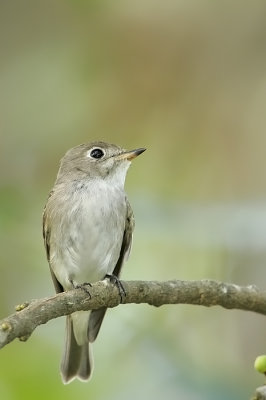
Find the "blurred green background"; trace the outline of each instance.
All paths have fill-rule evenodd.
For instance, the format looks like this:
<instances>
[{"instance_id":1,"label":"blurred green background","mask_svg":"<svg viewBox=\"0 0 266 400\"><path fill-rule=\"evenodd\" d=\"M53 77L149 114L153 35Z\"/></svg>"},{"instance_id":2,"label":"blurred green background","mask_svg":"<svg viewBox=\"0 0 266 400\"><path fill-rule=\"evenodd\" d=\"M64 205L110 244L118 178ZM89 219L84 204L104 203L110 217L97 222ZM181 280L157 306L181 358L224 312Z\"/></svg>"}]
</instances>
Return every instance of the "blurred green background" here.
<instances>
[{"instance_id":1,"label":"blurred green background","mask_svg":"<svg viewBox=\"0 0 266 400\"><path fill-rule=\"evenodd\" d=\"M131 257L124 270L123 279L193 279L210 278L265 287L266 237L266 164L265 160L266 94L266 3L262 1L173 1L143 0L105 1L67 0L25 1L13 0L0 3L0 38L1 48L0 71L0 269L0 312L2 317L12 312L16 303L54 294L42 242L41 225L42 209L55 178L59 160L68 148L83 142L100 139L118 144L129 149L143 146L149 149L132 166L129 172L126 187L136 217L136 227ZM143 305L125 305L109 311L94 349L95 369L92 381L87 384L76 382L63 387L58 373L64 334L64 318L38 328L27 343L16 341L0 351L0 398L6 400L79 398L120 400L137 398L207 400L250 398L256 386L265 382L252 368L256 356L266 351L265 318L245 312L187 306L167 306L157 309Z\"/></svg>"}]
</instances>

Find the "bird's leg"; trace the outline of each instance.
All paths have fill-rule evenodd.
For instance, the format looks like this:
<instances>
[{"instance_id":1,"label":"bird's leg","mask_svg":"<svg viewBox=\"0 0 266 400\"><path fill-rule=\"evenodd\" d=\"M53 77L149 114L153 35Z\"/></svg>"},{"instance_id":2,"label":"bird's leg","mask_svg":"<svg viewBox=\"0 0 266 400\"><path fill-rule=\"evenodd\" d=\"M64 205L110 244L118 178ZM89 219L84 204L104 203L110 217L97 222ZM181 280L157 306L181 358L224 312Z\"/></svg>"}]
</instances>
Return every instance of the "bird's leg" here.
<instances>
[{"instance_id":1,"label":"bird's leg","mask_svg":"<svg viewBox=\"0 0 266 400\"><path fill-rule=\"evenodd\" d=\"M123 297L127 296L126 295L126 292L121 282L117 276L113 274L106 274L105 277L109 279L111 283L115 284L118 289L120 297L121 304L123 301Z\"/></svg>"},{"instance_id":2,"label":"bird's leg","mask_svg":"<svg viewBox=\"0 0 266 400\"><path fill-rule=\"evenodd\" d=\"M75 289L82 289L86 293L88 294L90 299L91 299L91 295L89 291L86 286L88 286L92 287L91 283L87 282L81 283L83 284L78 284L76 283L71 279L70 278L70 282L74 290Z\"/></svg>"}]
</instances>

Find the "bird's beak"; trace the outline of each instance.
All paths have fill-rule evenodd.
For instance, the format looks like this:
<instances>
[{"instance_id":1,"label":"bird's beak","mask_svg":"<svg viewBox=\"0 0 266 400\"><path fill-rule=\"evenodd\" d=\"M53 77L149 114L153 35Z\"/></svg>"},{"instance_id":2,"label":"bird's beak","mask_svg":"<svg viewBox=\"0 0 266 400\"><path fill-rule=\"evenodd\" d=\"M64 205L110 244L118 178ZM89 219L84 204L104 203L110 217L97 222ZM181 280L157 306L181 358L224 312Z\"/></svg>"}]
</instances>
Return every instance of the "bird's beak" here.
<instances>
[{"instance_id":1,"label":"bird's beak","mask_svg":"<svg viewBox=\"0 0 266 400\"><path fill-rule=\"evenodd\" d=\"M125 159L130 161L132 160L141 154L147 149L145 148L138 148L133 150L124 152L115 157L116 160L125 160Z\"/></svg>"}]
</instances>

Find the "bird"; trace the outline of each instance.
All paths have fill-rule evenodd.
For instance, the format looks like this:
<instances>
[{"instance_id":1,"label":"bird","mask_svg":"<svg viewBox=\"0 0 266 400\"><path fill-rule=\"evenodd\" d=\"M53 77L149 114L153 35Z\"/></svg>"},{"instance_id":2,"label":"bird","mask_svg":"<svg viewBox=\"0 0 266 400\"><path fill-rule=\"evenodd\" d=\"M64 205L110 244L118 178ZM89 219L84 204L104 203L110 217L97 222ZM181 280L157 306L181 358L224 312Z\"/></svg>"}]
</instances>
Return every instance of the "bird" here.
<instances>
[{"instance_id":1,"label":"bird","mask_svg":"<svg viewBox=\"0 0 266 400\"><path fill-rule=\"evenodd\" d=\"M128 258L131 249L133 229L135 224L133 212L124 189L126 174L132 160L145 151L145 147L128 151L119 146L99 141L81 144L68 150L61 160L55 183L48 197L43 214L43 234L45 249L54 286L57 293L72 290L86 283L93 283L111 276L119 279L123 264ZM62 380L65 385L76 378L82 381L88 381L92 374L93 368L93 361L91 345L96 339L106 312L106 307L95 310L74 312L66 317L66 324L65 345L60 368Z\"/></svg>"}]
</instances>

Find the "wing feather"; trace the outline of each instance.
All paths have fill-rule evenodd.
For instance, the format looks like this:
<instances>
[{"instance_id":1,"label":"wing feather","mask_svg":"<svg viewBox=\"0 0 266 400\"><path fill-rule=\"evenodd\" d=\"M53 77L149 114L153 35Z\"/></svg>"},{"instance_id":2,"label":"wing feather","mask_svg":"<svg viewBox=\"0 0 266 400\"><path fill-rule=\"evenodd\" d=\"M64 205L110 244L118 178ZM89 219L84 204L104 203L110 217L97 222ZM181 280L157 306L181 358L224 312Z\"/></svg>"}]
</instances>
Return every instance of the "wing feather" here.
<instances>
[{"instance_id":1,"label":"wing feather","mask_svg":"<svg viewBox=\"0 0 266 400\"><path fill-rule=\"evenodd\" d=\"M49 227L52 224L49 224L49 215L47 205L48 202L53 193L53 191L51 191L48 198L43 214L43 235L44 243L46 251L47 259L48 261L53 282L56 292L57 293L63 292L64 290L62 286L57 279L51 267L50 262L50 232L51 234Z\"/></svg>"}]
</instances>

